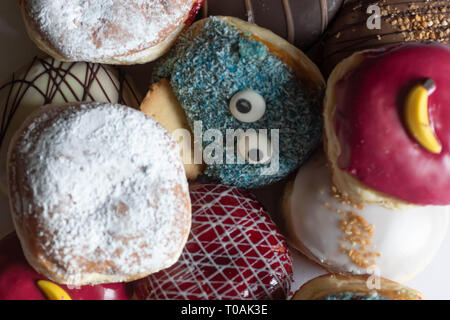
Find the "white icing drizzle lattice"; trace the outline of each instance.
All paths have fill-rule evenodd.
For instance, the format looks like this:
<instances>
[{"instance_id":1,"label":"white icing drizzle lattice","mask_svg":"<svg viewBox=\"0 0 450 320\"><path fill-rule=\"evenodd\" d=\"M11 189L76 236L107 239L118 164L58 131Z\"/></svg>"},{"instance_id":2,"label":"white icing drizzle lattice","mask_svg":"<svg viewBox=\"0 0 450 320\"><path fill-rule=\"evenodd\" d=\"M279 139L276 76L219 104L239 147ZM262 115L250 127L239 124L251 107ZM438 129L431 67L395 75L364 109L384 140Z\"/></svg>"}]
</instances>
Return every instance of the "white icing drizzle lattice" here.
<instances>
[{"instance_id":1,"label":"white icing drizzle lattice","mask_svg":"<svg viewBox=\"0 0 450 320\"><path fill-rule=\"evenodd\" d=\"M289 293L292 277L292 261L285 242L268 215L257 201L235 188L221 185L194 186L191 191L192 211L192 227L188 242L178 262L173 266L139 281L135 285L136 296L140 299L220 299L224 300L241 299L276 299L285 298Z\"/></svg>"}]
</instances>

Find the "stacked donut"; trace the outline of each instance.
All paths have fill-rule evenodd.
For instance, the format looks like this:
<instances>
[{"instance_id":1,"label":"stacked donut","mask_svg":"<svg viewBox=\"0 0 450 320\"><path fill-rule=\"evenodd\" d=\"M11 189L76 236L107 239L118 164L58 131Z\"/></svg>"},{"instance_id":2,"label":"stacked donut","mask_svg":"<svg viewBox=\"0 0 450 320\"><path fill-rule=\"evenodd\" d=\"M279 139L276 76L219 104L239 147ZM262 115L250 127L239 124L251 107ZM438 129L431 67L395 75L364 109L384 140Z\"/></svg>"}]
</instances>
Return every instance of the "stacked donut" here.
<instances>
[{"instance_id":1,"label":"stacked donut","mask_svg":"<svg viewBox=\"0 0 450 320\"><path fill-rule=\"evenodd\" d=\"M1 125L0 130L0 188L8 195L15 232L0 240L0 299L286 299L292 296L293 268L289 245L332 273L309 281L294 295L294 299L356 300L423 299L423 294L399 284L418 274L434 257L446 234L449 215L450 168L448 164L450 111L444 107L450 103L450 51L446 12L450 10L448 1L423 2L346 0L304 1L102 0L98 1L24 0L18 1L29 36L47 55L39 56L0 86ZM117 66L153 62L150 89L142 100L133 81ZM380 8L381 29L365 29L366 11ZM320 61L325 75L334 68L326 84L319 67L311 61ZM271 193L270 199L255 197L246 188L261 194ZM426 40L432 43L403 43L412 40ZM327 32L327 24L337 15Z\"/></svg>"},{"instance_id":2,"label":"stacked donut","mask_svg":"<svg viewBox=\"0 0 450 320\"><path fill-rule=\"evenodd\" d=\"M334 68L328 79L324 105L324 153L320 150L286 187L282 211L285 232L291 245L329 271L337 274L317 279L305 284L295 297L299 299L329 299L333 300L368 299L421 299L421 295L379 277L401 282L407 281L421 272L434 257L446 235L450 201L449 197L448 134L450 115L446 106L450 103L449 86L450 47L446 13L450 4L446 1L381 1L377 2L358 0L345 2L341 12L325 38L324 73ZM381 280L377 289L366 285L374 275ZM406 296L392 296L396 290L411 293ZM369 24L375 24L378 16L380 28L369 28ZM366 18L372 9L374 21Z\"/></svg>"}]
</instances>

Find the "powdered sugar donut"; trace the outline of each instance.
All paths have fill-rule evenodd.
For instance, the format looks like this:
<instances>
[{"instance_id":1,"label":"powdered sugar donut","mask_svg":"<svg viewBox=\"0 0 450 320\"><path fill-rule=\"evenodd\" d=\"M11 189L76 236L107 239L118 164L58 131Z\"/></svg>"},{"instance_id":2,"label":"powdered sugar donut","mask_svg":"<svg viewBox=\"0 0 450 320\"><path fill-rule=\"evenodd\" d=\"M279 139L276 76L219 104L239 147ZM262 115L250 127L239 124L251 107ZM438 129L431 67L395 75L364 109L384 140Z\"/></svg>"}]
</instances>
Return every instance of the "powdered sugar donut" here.
<instances>
[{"instance_id":1,"label":"powdered sugar donut","mask_svg":"<svg viewBox=\"0 0 450 320\"><path fill-rule=\"evenodd\" d=\"M246 299L284 299L289 295L292 278L292 260L284 239L280 234L268 215L254 197L235 188L222 185L195 185L191 187L192 213L192 227L188 242L178 262L169 268L133 283L134 294L137 299L218 299L223 300Z\"/></svg>"},{"instance_id":2,"label":"powdered sugar donut","mask_svg":"<svg viewBox=\"0 0 450 320\"><path fill-rule=\"evenodd\" d=\"M0 83L0 108L1 112L0 141L0 189L6 192L6 158L10 142L14 134L30 114L45 104L54 104L71 102L90 101L118 103L137 108L140 103L140 94L136 91L132 82L123 72L111 66L81 62L73 63L64 63L47 56L34 58L22 68L13 74L4 82Z\"/></svg>"},{"instance_id":3,"label":"powdered sugar donut","mask_svg":"<svg viewBox=\"0 0 450 320\"><path fill-rule=\"evenodd\" d=\"M70 286L60 285L49 282L47 278L35 271L27 262L22 251L19 240L14 232L0 240L0 300L42 300L46 299L59 300L128 300L125 283L104 284L93 286Z\"/></svg>"},{"instance_id":4,"label":"powdered sugar donut","mask_svg":"<svg viewBox=\"0 0 450 320\"><path fill-rule=\"evenodd\" d=\"M156 122L137 110L120 105L102 103L54 105L41 109L28 119L14 137L9 150L8 167L8 184L12 217L27 260L35 270L57 283L79 285L129 281L138 279L172 265L178 258L187 239L190 226L190 202L185 174L178 146L167 131Z\"/></svg>"},{"instance_id":5,"label":"powdered sugar donut","mask_svg":"<svg viewBox=\"0 0 450 320\"><path fill-rule=\"evenodd\" d=\"M74 0L70 1L58 0L20 0L21 9L27 30L32 39L41 49L58 59L64 61L84 61L117 64L127 64L144 63L162 56L186 25L190 23L201 6L202 0L130 0L126 1L114 0L98 0L94 1Z\"/></svg>"},{"instance_id":6,"label":"powdered sugar donut","mask_svg":"<svg viewBox=\"0 0 450 320\"><path fill-rule=\"evenodd\" d=\"M414 207L403 210L390 210L379 205L370 205L362 206L356 205L341 197L337 190L330 182L330 174L324 154L320 152L299 170L294 182L290 183L286 189L283 204L283 224L288 240L292 246L331 272L360 275L375 274L394 281L403 282L412 278L424 269L432 259L440 247L445 237L449 219L449 207L439 206Z\"/></svg>"}]
</instances>

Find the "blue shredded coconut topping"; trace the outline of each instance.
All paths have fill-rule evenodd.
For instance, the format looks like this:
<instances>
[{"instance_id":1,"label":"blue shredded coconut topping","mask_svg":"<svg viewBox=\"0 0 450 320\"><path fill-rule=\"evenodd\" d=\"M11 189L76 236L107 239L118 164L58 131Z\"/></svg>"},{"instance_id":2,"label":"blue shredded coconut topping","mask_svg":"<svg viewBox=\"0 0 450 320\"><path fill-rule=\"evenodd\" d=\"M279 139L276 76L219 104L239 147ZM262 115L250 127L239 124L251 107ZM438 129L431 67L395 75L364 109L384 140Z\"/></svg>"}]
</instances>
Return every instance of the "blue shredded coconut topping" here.
<instances>
[{"instance_id":1,"label":"blue shredded coconut topping","mask_svg":"<svg viewBox=\"0 0 450 320\"><path fill-rule=\"evenodd\" d=\"M254 188L269 184L280 180L304 162L321 141L321 128L320 97L312 95L310 90L300 84L292 69L275 56L271 54L263 43L247 38L238 29L221 20L211 16L200 33L192 28L184 33L170 52L153 70L153 81L157 82L162 78L169 78L175 94L185 111L189 124L193 130L195 121L202 121L202 130L213 129L221 130L224 141L223 145L224 155L223 164L211 164L206 167L204 174L213 180L226 184L246 188ZM266 129L270 138L270 129L279 129L279 171L272 175L262 175L262 170L271 164L236 164L237 155L233 155L233 159L225 159L226 141L226 129ZM229 103L234 94L246 88L252 89L264 97L266 104L266 112L260 120L252 123L241 122L234 118L229 109ZM203 141L203 149L215 140ZM225 160L234 160L232 164L227 164Z\"/></svg>"},{"instance_id":2,"label":"blue shredded coconut topping","mask_svg":"<svg viewBox=\"0 0 450 320\"><path fill-rule=\"evenodd\" d=\"M369 295L362 293L358 293L346 292L344 293L334 294L326 296L323 300L388 300L386 297L379 295L376 293Z\"/></svg>"}]
</instances>

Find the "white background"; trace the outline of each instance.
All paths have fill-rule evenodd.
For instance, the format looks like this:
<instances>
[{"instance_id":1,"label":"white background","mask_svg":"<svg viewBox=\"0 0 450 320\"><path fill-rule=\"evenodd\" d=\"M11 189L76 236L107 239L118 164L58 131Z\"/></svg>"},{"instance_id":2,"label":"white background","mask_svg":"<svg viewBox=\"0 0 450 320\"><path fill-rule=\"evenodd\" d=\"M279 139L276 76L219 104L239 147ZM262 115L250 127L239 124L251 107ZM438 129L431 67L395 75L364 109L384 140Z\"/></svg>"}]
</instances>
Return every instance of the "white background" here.
<instances>
[{"instance_id":1,"label":"white background","mask_svg":"<svg viewBox=\"0 0 450 320\"><path fill-rule=\"evenodd\" d=\"M28 38L24 29L16 0L0 0L0 79L4 79L31 59L39 51L35 46ZM426 299L450 299L450 232L443 245L435 258L432 262L421 274L411 281L407 282L407 285L424 293ZM326 273L325 271L299 254L292 252L294 259L294 265L295 281L292 288L295 291L305 282L319 275ZM139 66L127 67L128 71L134 78L140 90L144 90L148 87L150 65ZM0 237L13 229L9 215L9 208L6 196L0 194ZM273 192L269 190L267 193L273 195ZM268 203L267 207L272 207Z\"/></svg>"}]
</instances>

